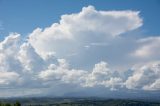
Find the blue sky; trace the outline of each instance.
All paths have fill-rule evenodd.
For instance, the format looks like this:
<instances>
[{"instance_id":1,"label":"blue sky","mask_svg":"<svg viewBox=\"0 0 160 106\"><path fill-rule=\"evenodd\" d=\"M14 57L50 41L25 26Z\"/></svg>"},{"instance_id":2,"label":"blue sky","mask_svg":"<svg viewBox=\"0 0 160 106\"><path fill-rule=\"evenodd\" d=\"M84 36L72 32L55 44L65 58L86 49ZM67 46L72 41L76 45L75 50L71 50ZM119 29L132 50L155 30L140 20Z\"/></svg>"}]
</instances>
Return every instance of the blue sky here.
<instances>
[{"instance_id":1,"label":"blue sky","mask_svg":"<svg viewBox=\"0 0 160 106\"><path fill-rule=\"evenodd\" d=\"M118 94L125 98L132 97L145 97L158 98L160 94L160 28L160 13L160 0L125 0L121 1L113 0L67 0L13 0L0 0L0 97L27 96L87 96L110 97L118 97Z\"/></svg>"},{"instance_id":2,"label":"blue sky","mask_svg":"<svg viewBox=\"0 0 160 106\"><path fill-rule=\"evenodd\" d=\"M62 0L47 0L49 1L41 0L40 1L34 0L35 1L29 0L22 0L24 1L18 0L11 1L7 0L0 0L0 21L2 25L3 29L3 30L0 31L1 37L1 39L8 35L10 31L11 32L18 32L24 35L25 35L32 32L35 28L39 27L43 28L48 26L52 24L54 22L58 22L60 18L61 15L65 14L74 13L80 11L82 7L86 6L91 5L95 6L97 10L136 10L141 11L140 15L141 15L144 21L144 24L142 28L144 33L149 36L150 35L154 35L154 36L158 35L160 32L160 30L157 28L160 27L160 21L156 22L160 19L160 13L159 15L160 7L160 1L158 0L146 0L148 1L140 0L125 0L121 1L113 0L104 0L100 1L96 0L76 0L78 1L72 0L68 1Z\"/></svg>"}]
</instances>

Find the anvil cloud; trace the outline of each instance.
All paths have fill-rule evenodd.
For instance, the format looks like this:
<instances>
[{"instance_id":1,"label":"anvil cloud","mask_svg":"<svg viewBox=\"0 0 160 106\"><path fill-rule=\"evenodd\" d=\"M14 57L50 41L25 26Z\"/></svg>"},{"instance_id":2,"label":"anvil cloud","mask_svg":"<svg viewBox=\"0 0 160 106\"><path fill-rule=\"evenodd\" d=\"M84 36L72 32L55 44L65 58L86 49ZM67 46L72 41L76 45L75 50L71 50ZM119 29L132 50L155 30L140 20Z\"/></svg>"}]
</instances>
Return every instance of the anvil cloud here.
<instances>
[{"instance_id":1,"label":"anvil cloud","mask_svg":"<svg viewBox=\"0 0 160 106\"><path fill-rule=\"evenodd\" d=\"M29 34L27 39L22 37L17 33L12 33L0 42L0 91L3 91L0 96L12 96L14 91L18 96L48 95L51 92L57 95L62 95L74 91L76 92L90 88L98 89L97 87L105 88L109 91L114 91L124 89L129 90L160 91L160 64L159 57L160 42L159 37L151 37L135 39L134 36L132 40L125 36L125 33L131 33L143 25L143 19L139 16L140 12L138 11L127 10L119 11L98 11L92 5L87 7L83 7L79 13L67 14L61 16L59 23L54 23L49 27L43 29L41 28L36 28L33 32ZM62 87L66 85L66 89ZM12 89L12 93L8 92ZM127 66L123 68L124 64ZM22 92L24 88L25 92Z\"/></svg>"}]
</instances>

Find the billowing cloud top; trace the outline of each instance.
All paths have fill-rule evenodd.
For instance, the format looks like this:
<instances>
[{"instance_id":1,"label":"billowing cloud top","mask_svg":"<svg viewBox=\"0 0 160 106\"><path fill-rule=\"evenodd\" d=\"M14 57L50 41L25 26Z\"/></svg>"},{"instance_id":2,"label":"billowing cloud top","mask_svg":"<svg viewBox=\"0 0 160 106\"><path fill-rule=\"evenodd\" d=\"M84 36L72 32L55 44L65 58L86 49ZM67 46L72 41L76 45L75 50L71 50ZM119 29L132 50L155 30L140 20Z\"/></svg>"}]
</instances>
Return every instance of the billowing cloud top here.
<instances>
[{"instance_id":1,"label":"billowing cloud top","mask_svg":"<svg viewBox=\"0 0 160 106\"><path fill-rule=\"evenodd\" d=\"M64 52L68 54L68 55L73 52L75 52L78 48L83 46L88 45L91 43L100 42L100 43L105 42L110 39L112 38L112 39L119 35L128 31L134 30L142 25L142 20L139 16L139 12L131 11L96 11L93 6L87 6L89 7L84 7L80 13L77 13L69 15L62 15L59 23L55 23L50 26L50 27L46 28L43 30L39 28L35 29L29 36L29 41L31 44L40 55L45 55L44 52L51 52L56 51L57 55L61 55L64 56ZM72 45L72 47L69 46Z\"/></svg>"},{"instance_id":2,"label":"billowing cloud top","mask_svg":"<svg viewBox=\"0 0 160 106\"><path fill-rule=\"evenodd\" d=\"M78 13L62 15L59 23L53 23L51 26L44 29L38 28L28 35L27 41L23 39L20 34L12 33L0 42L0 92L1 90L0 97L9 96L31 96L40 95L42 96L52 94L52 96L62 96L70 93L77 92L86 91L91 89L95 89L100 92L103 89L110 92L117 91L126 90L126 92L131 90L135 91L139 90L148 91L160 91L160 65L159 58L160 42L159 37L155 37L138 39L134 38L130 39L121 35L127 33L132 33L132 31L142 26L143 22L142 18L139 15L140 11L133 11L129 10L125 11L97 11L93 6L83 7L81 12Z\"/></svg>"}]
</instances>

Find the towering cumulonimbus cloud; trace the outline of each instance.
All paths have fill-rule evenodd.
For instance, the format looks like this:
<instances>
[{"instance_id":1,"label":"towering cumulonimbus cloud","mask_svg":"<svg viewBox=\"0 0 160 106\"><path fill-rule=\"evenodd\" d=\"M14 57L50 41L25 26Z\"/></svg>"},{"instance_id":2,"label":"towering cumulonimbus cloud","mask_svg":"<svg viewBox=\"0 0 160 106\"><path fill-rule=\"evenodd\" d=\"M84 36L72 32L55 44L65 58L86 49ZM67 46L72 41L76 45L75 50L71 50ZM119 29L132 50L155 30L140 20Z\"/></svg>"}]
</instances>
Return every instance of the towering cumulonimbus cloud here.
<instances>
[{"instance_id":1,"label":"towering cumulonimbus cloud","mask_svg":"<svg viewBox=\"0 0 160 106\"><path fill-rule=\"evenodd\" d=\"M158 91L160 90L160 62L157 60L150 59L144 63L142 60L148 58L148 56L153 56L159 59L159 39L158 37L138 39L133 39L132 42L128 42L128 38L120 35L134 30L143 25L143 21L139 15L140 11L133 11L129 10L125 11L98 11L93 6L83 7L81 12L78 13L62 15L59 23L53 23L51 26L44 29L38 28L28 35L28 39L23 39L19 33L12 33L0 42L0 91L4 91L0 96L12 96L14 91L18 96L27 95L37 95L44 95L53 92L57 95L63 95L64 93L68 93L72 90L76 92L83 90L88 90L88 88L94 88L98 90L98 86L104 88L109 91L122 90L120 89L131 90ZM117 58L117 61L121 64L127 64L131 65L135 62L133 67L127 67L126 71L114 66L111 60ZM81 58L86 58L88 62L84 67L77 67L73 60L77 59L78 57L81 64ZM118 60L121 56L127 56L123 58L129 61L129 55L136 59L127 63L123 63L123 60ZM86 56L90 56L97 59L95 64L90 66L89 62L93 62ZM115 49L120 50L117 56L112 50ZM103 60L105 56L109 59L107 61ZM8 93L10 89L12 89L12 93ZM101 52L105 50L105 54ZM26 89L24 93L22 89ZM66 85L66 88L62 87Z\"/></svg>"},{"instance_id":2,"label":"towering cumulonimbus cloud","mask_svg":"<svg viewBox=\"0 0 160 106\"><path fill-rule=\"evenodd\" d=\"M59 55L65 56L64 55L68 54L68 55L77 51L77 49L82 49L80 48L90 44L101 42L106 42L110 39L112 39L118 36L123 33L139 28L142 24L142 20L139 16L139 12L137 11L98 11L92 6L87 6L89 7L84 7L80 13L78 13L62 15L60 20L59 23L55 23L51 25L51 26L44 29L38 28L33 31L29 36L29 41L31 44L40 55L45 56L45 52L51 52L55 51L59 57ZM72 45L72 47L69 46Z\"/></svg>"}]
</instances>

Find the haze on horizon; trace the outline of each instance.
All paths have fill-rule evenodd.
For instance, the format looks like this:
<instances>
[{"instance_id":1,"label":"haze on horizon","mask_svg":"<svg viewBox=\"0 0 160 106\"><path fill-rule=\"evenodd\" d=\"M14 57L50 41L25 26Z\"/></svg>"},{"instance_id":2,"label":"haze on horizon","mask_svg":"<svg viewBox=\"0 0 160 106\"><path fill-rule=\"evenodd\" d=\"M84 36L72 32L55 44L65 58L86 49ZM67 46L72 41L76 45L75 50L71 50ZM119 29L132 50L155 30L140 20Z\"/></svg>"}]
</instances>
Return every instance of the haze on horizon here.
<instances>
[{"instance_id":1,"label":"haze on horizon","mask_svg":"<svg viewBox=\"0 0 160 106\"><path fill-rule=\"evenodd\" d=\"M76 1L72 0L68 1L62 0L60 2L57 0L53 1L49 0L45 1L36 1L26 0L22 1L18 0L11 1L7 0L0 0L0 97L26 97L30 96L39 97L46 96L51 97L64 96L77 97L81 96L114 97L121 97L125 98L130 97L149 97L151 98L160 97L160 29L159 31L160 23L160 14L158 13L160 10L160 2L157 0L148 1L142 0L141 1L135 0L114 1L82 0Z\"/></svg>"}]
</instances>

